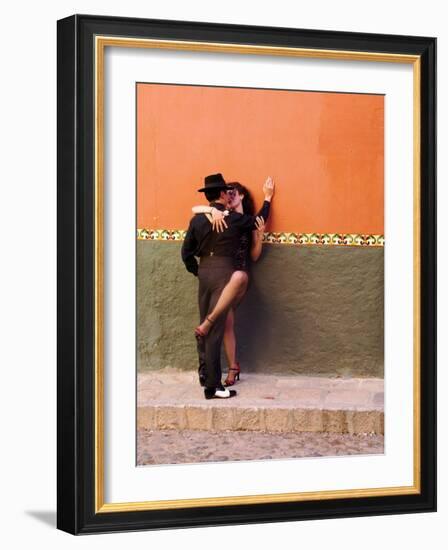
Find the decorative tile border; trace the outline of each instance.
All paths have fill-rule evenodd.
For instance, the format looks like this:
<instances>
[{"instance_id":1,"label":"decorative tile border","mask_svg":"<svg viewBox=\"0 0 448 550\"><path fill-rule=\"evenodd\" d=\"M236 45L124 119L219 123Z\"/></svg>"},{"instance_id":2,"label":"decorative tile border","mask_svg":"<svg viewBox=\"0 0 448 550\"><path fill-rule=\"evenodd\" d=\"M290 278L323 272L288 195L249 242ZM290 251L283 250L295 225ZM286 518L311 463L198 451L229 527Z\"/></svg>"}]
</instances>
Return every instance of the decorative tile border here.
<instances>
[{"instance_id":1,"label":"decorative tile border","mask_svg":"<svg viewBox=\"0 0 448 550\"><path fill-rule=\"evenodd\" d=\"M163 240L168 241L172 240L177 241L183 241L186 235L186 230L177 230L155 229L137 229L137 240Z\"/></svg>"},{"instance_id":2,"label":"decorative tile border","mask_svg":"<svg viewBox=\"0 0 448 550\"><path fill-rule=\"evenodd\" d=\"M263 242L281 244L308 245L359 246L384 246L384 235L347 234L333 234L329 233L325 234L313 233L265 233Z\"/></svg>"},{"instance_id":3,"label":"decorative tile border","mask_svg":"<svg viewBox=\"0 0 448 550\"><path fill-rule=\"evenodd\" d=\"M280 233L268 232L264 234L263 243L299 245L316 245L339 246L358 246L383 247L385 243L384 235L346 234L336 234L328 233L324 234L314 233ZM148 229L137 229L137 240L183 241L186 235L186 230Z\"/></svg>"}]
</instances>

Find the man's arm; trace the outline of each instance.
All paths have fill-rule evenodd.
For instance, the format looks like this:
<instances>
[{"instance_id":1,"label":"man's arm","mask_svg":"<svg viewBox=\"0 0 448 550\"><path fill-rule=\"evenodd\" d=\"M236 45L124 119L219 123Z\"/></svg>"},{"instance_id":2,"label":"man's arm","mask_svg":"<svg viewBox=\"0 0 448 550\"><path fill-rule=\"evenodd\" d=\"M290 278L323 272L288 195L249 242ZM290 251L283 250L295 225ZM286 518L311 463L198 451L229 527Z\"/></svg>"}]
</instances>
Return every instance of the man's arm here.
<instances>
[{"instance_id":1,"label":"man's arm","mask_svg":"<svg viewBox=\"0 0 448 550\"><path fill-rule=\"evenodd\" d=\"M198 275L198 263L195 257L195 252L196 254L198 244L194 234L193 218L190 222L185 239L183 242L181 252L182 259L185 265L187 270L191 273L196 276Z\"/></svg>"}]
</instances>

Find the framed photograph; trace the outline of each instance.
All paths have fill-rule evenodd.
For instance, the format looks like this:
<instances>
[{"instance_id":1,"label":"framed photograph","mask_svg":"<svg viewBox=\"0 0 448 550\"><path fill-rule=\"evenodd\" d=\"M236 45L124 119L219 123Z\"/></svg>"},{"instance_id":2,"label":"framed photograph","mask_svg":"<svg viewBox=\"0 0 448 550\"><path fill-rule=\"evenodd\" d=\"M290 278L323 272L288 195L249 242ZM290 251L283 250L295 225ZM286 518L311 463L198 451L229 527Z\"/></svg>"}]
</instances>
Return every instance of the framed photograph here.
<instances>
[{"instance_id":1,"label":"framed photograph","mask_svg":"<svg viewBox=\"0 0 448 550\"><path fill-rule=\"evenodd\" d=\"M436 244L435 240L436 38L76 15L58 21L58 528L75 534L436 511Z\"/></svg>"}]
</instances>

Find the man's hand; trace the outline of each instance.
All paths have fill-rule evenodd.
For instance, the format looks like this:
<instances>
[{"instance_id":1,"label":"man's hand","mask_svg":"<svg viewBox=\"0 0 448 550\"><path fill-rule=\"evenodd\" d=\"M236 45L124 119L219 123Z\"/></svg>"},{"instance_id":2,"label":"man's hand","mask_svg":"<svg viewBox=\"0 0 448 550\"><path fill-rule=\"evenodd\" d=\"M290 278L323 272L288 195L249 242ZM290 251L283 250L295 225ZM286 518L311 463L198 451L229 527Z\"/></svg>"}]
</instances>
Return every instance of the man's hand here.
<instances>
[{"instance_id":1,"label":"man's hand","mask_svg":"<svg viewBox=\"0 0 448 550\"><path fill-rule=\"evenodd\" d=\"M266 180L263 186L264 200L269 201L271 201L272 198L274 193L274 183L273 179L269 176Z\"/></svg>"}]
</instances>

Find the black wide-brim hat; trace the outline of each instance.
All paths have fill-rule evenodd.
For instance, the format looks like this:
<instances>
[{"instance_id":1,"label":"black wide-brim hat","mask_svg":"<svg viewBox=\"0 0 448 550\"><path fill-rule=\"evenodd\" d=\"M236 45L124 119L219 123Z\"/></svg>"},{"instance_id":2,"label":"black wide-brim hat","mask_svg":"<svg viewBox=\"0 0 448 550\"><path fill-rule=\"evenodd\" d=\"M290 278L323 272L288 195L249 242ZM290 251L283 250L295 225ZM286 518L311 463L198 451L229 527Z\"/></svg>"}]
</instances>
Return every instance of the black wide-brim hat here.
<instances>
[{"instance_id":1,"label":"black wide-brim hat","mask_svg":"<svg viewBox=\"0 0 448 550\"><path fill-rule=\"evenodd\" d=\"M218 174L214 174L204 177L204 187L198 190L198 192L203 192L207 190L215 189L219 189L226 190L233 189L233 186L226 183L221 173L216 173Z\"/></svg>"}]
</instances>

